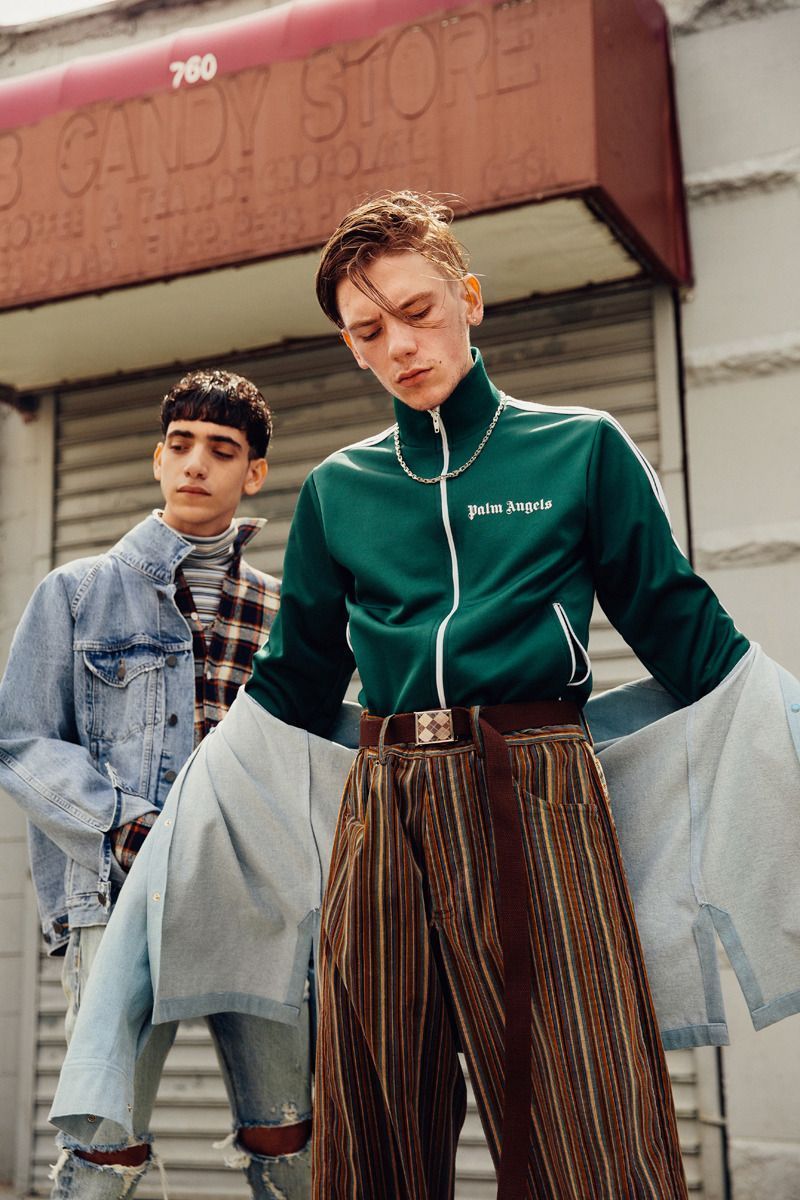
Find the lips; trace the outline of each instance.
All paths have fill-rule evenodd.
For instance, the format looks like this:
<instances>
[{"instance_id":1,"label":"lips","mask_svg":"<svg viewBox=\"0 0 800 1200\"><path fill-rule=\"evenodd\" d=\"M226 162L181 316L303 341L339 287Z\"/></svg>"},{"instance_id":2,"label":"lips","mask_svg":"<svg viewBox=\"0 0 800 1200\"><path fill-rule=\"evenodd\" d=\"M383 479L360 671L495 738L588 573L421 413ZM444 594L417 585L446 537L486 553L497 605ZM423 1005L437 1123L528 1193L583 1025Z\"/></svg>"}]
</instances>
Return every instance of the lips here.
<instances>
[{"instance_id":1,"label":"lips","mask_svg":"<svg viewBox=\"0 0 800 1200\"><path fill-rule=\"evenodd\" d=\"M178 489L179 494L187 494L205 496L210 496L210 492L202 488L195 486L185 486Z\"/></svg>"},{"instance_id":2,"label":"lips","mask_svg":"<svg viewBox=\"0 0 800 1200\"><path fill-rule=\"evenodd\" d=\"M397 384L403 386L410 386L422 381L427 375L432 368L419 368L414 370L406 372L400 375L397 380Z\"/></svg>"}]
</instances>

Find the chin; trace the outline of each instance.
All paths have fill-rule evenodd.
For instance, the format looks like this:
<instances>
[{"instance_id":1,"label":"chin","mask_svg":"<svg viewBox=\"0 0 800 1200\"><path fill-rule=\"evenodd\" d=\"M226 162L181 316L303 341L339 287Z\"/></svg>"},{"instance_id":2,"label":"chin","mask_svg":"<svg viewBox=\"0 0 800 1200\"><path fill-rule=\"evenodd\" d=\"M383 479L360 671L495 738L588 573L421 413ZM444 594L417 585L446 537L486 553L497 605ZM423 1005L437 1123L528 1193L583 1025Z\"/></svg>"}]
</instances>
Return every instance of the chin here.
<instances>
[{"instance_id":1,"label":"chin","mask_svg":"<svg viewBox=\"0 0 800 1200\"><path fill-rule=\"evenodd\" d=\"M175 519L191 527L208 523L211 518L201 508L190 505L175 506L177 507L173 510Z\"/></svg>"},{"instance_id":2,"label":"chin","mask_svg":"<svg viewBox=\"0 0 800 1200\"><path fill-rule=\"evenodd\" d=\"M209 497L190 493L182 493L178 498L175 505L175 508L187 513L203 513L207 508Z\"/></svg>"}]
</instances>

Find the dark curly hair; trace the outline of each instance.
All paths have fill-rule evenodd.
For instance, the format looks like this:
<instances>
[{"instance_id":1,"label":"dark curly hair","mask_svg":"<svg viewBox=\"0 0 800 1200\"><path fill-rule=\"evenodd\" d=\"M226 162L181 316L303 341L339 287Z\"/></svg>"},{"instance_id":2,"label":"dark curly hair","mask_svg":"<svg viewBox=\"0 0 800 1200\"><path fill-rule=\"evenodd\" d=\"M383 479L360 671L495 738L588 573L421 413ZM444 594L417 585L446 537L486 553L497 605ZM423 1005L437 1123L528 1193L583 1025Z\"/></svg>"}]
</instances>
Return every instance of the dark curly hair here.
<instances>
[{"instance_id":1,"label":"dark curly hair","mask_svg":"<svg viewBox=\"0 0 800 1200\"><path fill-rule=\"evenodd\" d=\"M203 369L193 371L181 378L164 396L161 406L161 425L164 436L171 422L178 420L194 420L205 421L238 429L246 435L251 459L265 457L272 432L272 418L268 403L256 386L242 376L219 369Z\"/></svg>"},{"instance_id":2,"label":"dark curly hair","mask_svg":"<svg viewBox=\"0 0 800 1200\"><path fill-rule=\"evenodd\" d=\"M338 284L345 277L388 312L406 319L373 284L366 274L368 266L382 255L412 251L420 253L451 279L464 279L468 270L468 254L451 230L453 209L436 197L407 190L382 192L364 201L346 215L323 249L315 279L317 299L323 311L340 329L343 325L336 296Z\"/></svg>"}]
</instances>

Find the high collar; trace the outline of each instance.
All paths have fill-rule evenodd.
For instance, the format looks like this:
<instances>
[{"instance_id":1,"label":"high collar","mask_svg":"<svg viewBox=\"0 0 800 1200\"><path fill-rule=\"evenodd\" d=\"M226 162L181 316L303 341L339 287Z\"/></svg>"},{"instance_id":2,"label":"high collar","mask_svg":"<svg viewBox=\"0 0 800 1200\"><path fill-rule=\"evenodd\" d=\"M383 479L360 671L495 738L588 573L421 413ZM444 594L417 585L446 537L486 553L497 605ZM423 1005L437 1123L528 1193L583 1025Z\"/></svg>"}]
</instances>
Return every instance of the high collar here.
<instances>
[{"instance_id":1,"label":"high collar","mask_svg":"<svg viewBox=\"0 0 800 1200\"><path fill-rule=\"evenodd\" d=\"M470 347L474 365L438 409L451 447L463 439L487 428L495 414L500 398L500 393L487 376L481 354L477 347ZM409 446L431 446L437 437L430 411L416 411L394 397L394 409L402 443Z\"/></svg>"},{"instance_id":2,"label":"high collar","mask_svg":"<svg viewBox=\"0 0 800 1200\"><path fill-rule=\"evenodd\" d=\"M110 551L135 568L161 582L172 583L176 569L194 547L193 543L172 529L161 519L157 510L122 537ZM234 518L237 525L236 550L238 554L264 524L264 520L259 518Z\"/></svg>"}]
</instances>

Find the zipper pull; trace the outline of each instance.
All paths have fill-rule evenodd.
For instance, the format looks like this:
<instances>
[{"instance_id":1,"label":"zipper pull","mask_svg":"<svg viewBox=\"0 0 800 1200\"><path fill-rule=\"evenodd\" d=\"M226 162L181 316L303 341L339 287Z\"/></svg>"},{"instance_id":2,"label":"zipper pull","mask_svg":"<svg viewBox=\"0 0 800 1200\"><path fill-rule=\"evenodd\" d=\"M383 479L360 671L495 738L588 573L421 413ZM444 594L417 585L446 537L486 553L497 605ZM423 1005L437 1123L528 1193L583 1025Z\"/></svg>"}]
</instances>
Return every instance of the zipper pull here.
<instances>
[{"instance_id":1,"label":"zipper pull","mask_svg":"<svg viewBox=\"0 0 800 1200\"><path fill-rule=\"evenodd\" d=\"M431 418L433 422L434 430L437 435L441 433L441 425L438 406L430 410Z\"/></svg>"}]
</instances>

